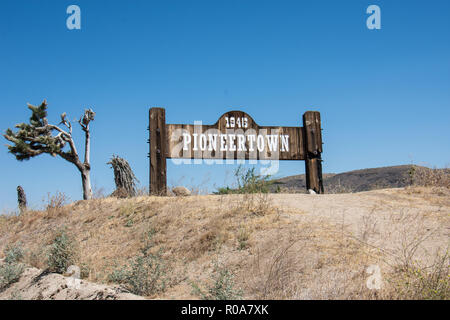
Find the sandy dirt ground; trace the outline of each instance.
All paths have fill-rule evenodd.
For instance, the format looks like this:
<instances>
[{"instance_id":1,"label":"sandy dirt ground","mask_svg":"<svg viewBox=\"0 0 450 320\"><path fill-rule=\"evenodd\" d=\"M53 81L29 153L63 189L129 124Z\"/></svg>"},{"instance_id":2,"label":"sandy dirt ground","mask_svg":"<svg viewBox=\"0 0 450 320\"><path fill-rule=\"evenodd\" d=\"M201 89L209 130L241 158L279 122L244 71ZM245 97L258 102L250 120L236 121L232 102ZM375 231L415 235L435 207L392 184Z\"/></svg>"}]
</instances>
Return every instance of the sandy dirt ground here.
<instances>
[{"instance_id":1,"label":"sandy dirt ground","mask_svg":"<svg viewBox=\"0 0 450 320\"><path fill-rule=\"evenodd\" d=\"M280 208L301 210L305 215L294 215L294 219L331 223L339 229L345 229L346 233L371 245L390 251L397 250L399 245L413 237L422 236L425 244L424 248L432 249L450 243L450 194L442 194L441 197L430 196L428 189L417 189L411 190L400 188L398 189L388 189L346 194L314 195L298 195L284 194L276 195L273 199L275 205Z\"/></svg>"}]
</instances>

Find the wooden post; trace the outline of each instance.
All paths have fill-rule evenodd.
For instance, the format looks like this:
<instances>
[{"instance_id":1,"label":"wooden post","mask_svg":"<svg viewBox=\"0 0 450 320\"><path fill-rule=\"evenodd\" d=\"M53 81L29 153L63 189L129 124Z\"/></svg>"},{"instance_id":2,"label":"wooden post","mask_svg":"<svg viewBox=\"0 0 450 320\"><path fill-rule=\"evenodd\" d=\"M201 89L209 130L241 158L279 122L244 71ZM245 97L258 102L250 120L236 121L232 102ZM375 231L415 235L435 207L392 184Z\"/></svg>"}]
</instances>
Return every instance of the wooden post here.
<instances>
[{"instance_id":1,"label":"wooden post","mask_svg":"<svg viewBox=\"0 0 450 320\"><path fill-rule=\"evenodd\" d=\"M167 143L166 134L165 109L161 108L151 108L149 111L149 134L150 138L149 142L150 146L150 152L149 156L150 160L150 181L149 190L151 195L166 195L167 189L166 164Z\"/></svg>"},{"instance_id":2,"label":"wooden post","mask_svg":"<svg viewBox=\"0 0 450 320\"><path fill-rule=\"evenodd\" d=\"M320 113L316 111L307 111L303 116L304 143L305 149L305 160L306 182L306 186L307 190L311 189L319 194L324 192L322 177L322 170L321 159L322 147L321 126Z\"/></svg>"}]
</instances>

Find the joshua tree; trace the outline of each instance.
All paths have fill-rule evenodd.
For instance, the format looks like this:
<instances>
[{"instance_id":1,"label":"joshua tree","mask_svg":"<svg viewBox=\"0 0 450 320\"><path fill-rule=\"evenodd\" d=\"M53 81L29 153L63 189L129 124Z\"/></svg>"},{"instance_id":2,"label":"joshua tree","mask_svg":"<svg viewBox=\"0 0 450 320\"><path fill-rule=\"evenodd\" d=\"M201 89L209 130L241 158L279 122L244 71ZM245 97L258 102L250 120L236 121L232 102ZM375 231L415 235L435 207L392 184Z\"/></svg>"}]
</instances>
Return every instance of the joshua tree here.
<instances>
[{"instance_id":1,"label":"joshua tree","mask_svg":"<svg viewBox=\"0 0 450 320\"><path fill-rule=\"evenodd\" d=\"M18 208L19 206L20 213L22 213L26 210L27 206L26 194L25 193L22 187L19 185L17 188L18 204Z\"/></svg>"},{"instance_id":2,"label":"joshua tree","mask_svg":"<svg viewBox=\"0 0 450 320\"><path fill-rule=\"evenodd\" d=\"M84 114L78 121L82 129L85 133L85 147L84 162L81 162L72 136L72 126L70 121L66 117L66 113L61 114L61 121L59 125L63 125L67 128L66 131L55 125L49 124L47 118L47 104L45 99L40 106L35 106L28 104L28 108L32 111L29 124L24 123L17 124L15 127L19 129L17 133L8 128L3 136L14 145L8 145L9 152L15 155L16 159L20 161L26 160L44 153L47 153L53 156L59 156L75 165L81 174L83 189L83 199L92 199L92 193L90 179L90 138L89 123L94 120L95 113L90 109L85 110ZM68 143L70 150L64 151L64 148Z\"/></svg>"},{"instance_id":3,"label":"joshua tree","mask_svg":"<svg viewBox=\"0 0 450 320\"><path fill-rule=\"evenodd\" d=\"M133 172L128 162L124 159L117 156L113 155L111 160L107 164L111 165L114 171L114 175L116 187L116 191L114 193L119 196L126 196L131 197L136 195L136 183L138 181Z\"/></svg>"}]
</instances>

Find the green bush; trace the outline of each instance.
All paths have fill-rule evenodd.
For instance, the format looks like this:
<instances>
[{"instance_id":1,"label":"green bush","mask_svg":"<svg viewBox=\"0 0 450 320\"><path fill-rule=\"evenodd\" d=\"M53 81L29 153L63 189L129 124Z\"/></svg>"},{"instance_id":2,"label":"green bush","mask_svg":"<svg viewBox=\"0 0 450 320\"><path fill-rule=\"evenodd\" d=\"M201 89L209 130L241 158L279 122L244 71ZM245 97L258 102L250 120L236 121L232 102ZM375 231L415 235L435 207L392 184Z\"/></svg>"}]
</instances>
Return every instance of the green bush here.
<instances>
[{"instance_id":1,"label":"green bush","mask_svg":"<svg viewBox=\"0 0 450 320\"><path fill-rule=\"evenodd\" d=\"M4 263L0 265L0 290L3 290L19 280L25 268L23 264L20 262L23 257L23 249L18 245L16 246L7 246L4 252L5 256Z\"/></svg>"},{"instance_id":2,"label":"green bush","mask_svg":"<svg viewBox=\"0 0 450 320\"><path fill-rule=\"evenodd\" d=\"M450 300L450 278L449 253L448 251L442 255L438 254L432 266L422 268L416 265L399 269L397 272L389 281L394 291L394 298L402 299L425 300Z\"/></svg>"},{"instance_id":3,"label":"green bush","mask_svg":"<svg viewBox=\"0 0 450 320\"><path fill-rule=\"evenodd\" d=\"M237 194L260 193L267 193L271 190L268 189L273 182L269 180L270 176L269 175L263 176L255 173L255 167L250 168L246 170L244 168L241 164L235 171L234 175L236 179L237 187L236 189L232 189L228 187L223 188L219 188L215 194Z\"/></svg>"},{"instance_id":4,"label":"green bush","mask_svg":"<svg viewBox=\"0 0 450 320\"><path fill-rule=\"evenodd\" d=\"M13 292L12 293L10 297L9 300L24 300L22 296L18 290L17 290Z\"/></svg>"},{"instance_id":5,"label":"green bush","mask_svg":"<svg viewBox=\"0 0 450 320\"><path fill-rule=\"evenodd\" d=\"M117 268L108 276L108 280L112 282L122 284L126 289L135 294L140 295L151 295L165 290L166 284L166 277L167 269L162 257L163 250L161 249L155 253L150 252L154 245L152 238L154 234L153 229L146 234L143 246L137 256L131 260L130 264Z\"/></svg>"},{"instance_id":6,"label":"green bush","mask_svg":"<svg viewBox=\"0 0 450 320\"><path fill-rule=\"evenodd\" d=\"M4 251L5 257L4 263L16 263L20 261L21 261L24 256L24 254L23 250L20 245L10 246L9 244Z\"/></svg>"},{"instance_id":7,"label":"green bush","mask_svg":"<svg viewBox=\"0 0 450 320\"><path fill-rule=\"evenodd\" d=\"M50 249L47 256L47 263L48 269L52 272L63 274L69 266L74 264L76 259L76 247L74 238L67 233L66 229L62 229L57 231L50 246Z\"/></svg>"},{"instance_id":8,"label":"green bush","mask_svg":"<svg viewBox=\"0 0 450 320\"><path fill-rule=\"evenodd\" d=\"M224 267L216 264L211 284L207 286L207 289L205 293L196 283L190 283L193 288L193 294L200 296L201 299L206 300L236 300L242 298L242 291L235 288L234 274Z\"/></svg>"}]
</instances>

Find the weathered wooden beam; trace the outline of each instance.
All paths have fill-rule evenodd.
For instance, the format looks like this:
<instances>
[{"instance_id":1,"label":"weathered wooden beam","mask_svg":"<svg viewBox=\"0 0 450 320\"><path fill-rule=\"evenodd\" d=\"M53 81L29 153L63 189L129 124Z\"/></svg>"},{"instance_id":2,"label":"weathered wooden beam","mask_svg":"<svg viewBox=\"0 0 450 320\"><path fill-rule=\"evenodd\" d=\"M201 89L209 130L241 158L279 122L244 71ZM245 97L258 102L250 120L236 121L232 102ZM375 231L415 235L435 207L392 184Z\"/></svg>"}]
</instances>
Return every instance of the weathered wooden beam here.
<instances>
[{"instance_id":1,"label":"weathered wooden beam","mask_svg":"<svg viewBox=\"0 0 450 320\"><path fill-rule=\"evenodd\" d=\"M166 195L167 191L166 159L167 151L166 125L165 118L165 109L161 108L150 108L149 115L150 157L150 179L149 190L151 195Z\"/></svg>"},{"instance_id":2,"label":"weathered wooden beam","mask_svg":"<svg viewBox=\"0 0 450 320\"><path fill-rule=\"evenodd\" d=\"M322 145L321 124L320 113L316 111L307 111L303 116L303 122L305 154L306 187L308 191L310 188L319 194L324 192L322 176L322 168L321 161Z\"/></svg>"},{"instance_id":3,"label":"weathered wooden beam","mask_svg":"<svg viewBox=\"0 0 450 320\"><path fill-rule=\"evenodd\" d=\"M179 147L183 140L181 136L181 132L184 132L192 136L194 132L194 125L182 124L167 124L166 127L167 135L168 139L167 158L175 159L182 158L195 159L199 153L203 159L226 159L227 153L225 152L202 152L200 151L196 153L193 149L193 143L189 143L189 149L186 153ZM305 160L303 141L304 140L302 136L303 132L301 127L286 127L264 126L252 126L253 134L258 135L261 131L265 131L267 134L271 134L272 130L277 130L281 134L289 136L289 152L279 152L277 160ZM217 125L203 125L201 131L206 132L212 129L217 129L221 133L226 133L226 129L221 128ZM265 160L270 159L270 155L255 153L253 159ZM248 151L249 146L246 140L245 145L247 151L242 158L247 160L252 159L252 155ZM247 129L240 129L243 130L234 132L243 133L244 134ZM236 151L233 159L238 159ZM268 146L266 146L266 152Z\"/></svg>"}]
</instances>

